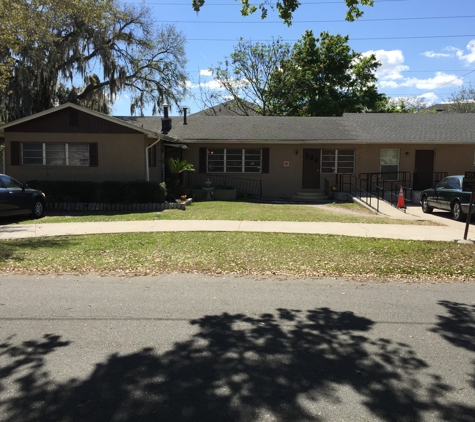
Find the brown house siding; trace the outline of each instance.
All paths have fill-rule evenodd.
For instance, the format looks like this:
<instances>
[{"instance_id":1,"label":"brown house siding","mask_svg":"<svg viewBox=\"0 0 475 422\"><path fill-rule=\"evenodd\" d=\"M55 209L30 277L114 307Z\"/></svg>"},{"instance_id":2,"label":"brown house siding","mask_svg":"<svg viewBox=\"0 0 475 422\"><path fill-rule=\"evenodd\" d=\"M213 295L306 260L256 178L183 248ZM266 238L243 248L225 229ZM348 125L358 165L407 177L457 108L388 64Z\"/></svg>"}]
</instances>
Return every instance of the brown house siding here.
<instances>
[{"instance_id":1,"label":"brown house siding","mask_svg":"<svg viewBox=\"0 0 475 422\"><path fill-rule=\"evenodd\" d=\"M145 161L145 147L149 142L143 134L82 134L40 133L6 133L6 173L23 181L34 180L72 180L95 181L116 180L120 181L145 180L146 176ZM70 143L81 142L89 143L90 166L57 166L35 165L21 165L21 142L66 142ZM159 176L154 173L151 180L157 180ZM157 172L162 170L157 167Z\"/></svg>"}]
</instances>

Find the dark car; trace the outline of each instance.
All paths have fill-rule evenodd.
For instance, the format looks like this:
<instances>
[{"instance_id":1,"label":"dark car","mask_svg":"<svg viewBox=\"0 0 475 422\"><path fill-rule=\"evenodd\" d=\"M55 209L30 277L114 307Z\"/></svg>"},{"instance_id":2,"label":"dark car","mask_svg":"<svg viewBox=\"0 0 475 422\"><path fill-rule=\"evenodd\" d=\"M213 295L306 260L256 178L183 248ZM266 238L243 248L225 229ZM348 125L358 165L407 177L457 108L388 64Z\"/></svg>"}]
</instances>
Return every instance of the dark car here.
<instances>
[{"instance_id":1,"label":"dark car","mask_svg":"<svg viewBox=\"0 0 475 422\"><path fill-rule=\"evenodd\" d=\"M0 174L0 216L31 215L35 218L40 218L44 215L45 203L45 195L41 191L29 188L28 185L24 184L17 180L5 174Z\"/></svg>"},{"instance_id":2,"label":"dark car","mask_svg":"<svg viewBox=\"0 0 475 422\"><path fill-rule=\"evenodd\" d=\"M458 221L464 221L468 212L471 196L471 192L462 190L464 176L458 175L453 176L449 176L445 178L432 188L424 190L420 193L420 201L423 213L432 213L434 208L451 211L453 218ZM472 208L475 213L475 208L472 207Z\"/></svg>"}]
</instances>

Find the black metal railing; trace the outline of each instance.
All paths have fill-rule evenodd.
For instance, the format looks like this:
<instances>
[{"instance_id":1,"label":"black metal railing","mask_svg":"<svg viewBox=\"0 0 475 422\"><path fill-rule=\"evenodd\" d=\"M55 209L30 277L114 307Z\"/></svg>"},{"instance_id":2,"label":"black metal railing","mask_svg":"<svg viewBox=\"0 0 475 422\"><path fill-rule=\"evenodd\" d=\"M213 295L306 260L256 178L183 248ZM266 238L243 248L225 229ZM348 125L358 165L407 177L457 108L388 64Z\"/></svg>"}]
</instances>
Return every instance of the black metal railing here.
<instances>
[{"instance_id":1,"label":"black metal railing","mask_svg":"<svg viewBox=\"0 0 475 422\"><path fill-rule=\"evenodd\" d=\"M184 184L193 188L200 188L207 187L208 179L210 182L209 186L216 187L222 186L236 189L238 194L242 194L260 198L262 198L262 181L260 180L239 178L230 176L202 173L186 172L184 175Z\"/></svg>"},{"instance_id":2,"label":"black metal railing","mask_svg":"<svg viewBox=\"0 0 475 422\"><path fill-rule=\"evenodd\" d=\"M376 191L381 200L387 202L393 206L397 207L402 186L403 195L405 204L413 202L413 193L411 176L411 172L392 172L390 173L364 173L360 174L360 181L367 186L367 191L372 192Z\"/></svg>"},{"instance_id":3,"label":"black metal railing","mask_svg":"<svg viewBox=\"0 0 475 422\"><path fill-rule=\"evenodd\" d=\"M390 204L395 207L398 207L400 192L401 194L401 187L404 199L404 210L405 204L413 202L413 191L411 185L411 174L408 172L399 172L397 173L363 173L358 176L346 174L338 174L334 175L334 182L325 179L325 193L330 194L331 186L335 186L337 191L349 193L372 208L379 212L379 201L382 200Z\"/></svg>"},{"instance_id":4,"label":"black metal railing","mask_svg":"<svg viewBox=\"0 0 475 422\"><path fill-rule=\"evenodd\" d=\"M355 197L377 212L379 212L379 204L381 196L381 187L368 185L366 179L362 180L358 176L347 174L335 174L332 182L326 178L324 180L324 192L330 196L333 185L338 192L345 192Z\"/></svg>"}]
</instances>

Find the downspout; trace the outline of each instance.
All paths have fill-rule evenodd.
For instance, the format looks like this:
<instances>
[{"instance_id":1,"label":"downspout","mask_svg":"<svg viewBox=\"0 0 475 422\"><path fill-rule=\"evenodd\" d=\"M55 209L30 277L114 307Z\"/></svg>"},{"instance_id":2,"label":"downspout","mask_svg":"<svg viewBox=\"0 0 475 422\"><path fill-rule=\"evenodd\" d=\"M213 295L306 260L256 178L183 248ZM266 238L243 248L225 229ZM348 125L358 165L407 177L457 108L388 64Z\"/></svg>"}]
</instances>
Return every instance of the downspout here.
<instances>
[{"instance_id":1,"label":"downspout","mask_svg":"<svg viewBox=\"0 0 475 422\"><path fill-rule=\"evenodd\" d=\"M5 138L1 137L0 138L0 149L2 153L2 167L3 169L2 173L5 174L6 170L6 161L5 163L6 155L5 151L6 147L6 143Z\"/></svg>"},{"instance_id":2,"label":"downspout","mask_svg":"<svg viewBox=\"0 0 475 422\"><path fill-rule=\"evenodd\" d=\"M148 182L150 181L149 170L149 150L155 145L160 142L160 139L159 139L153 143L147 147L146 147L145 151L145 155L146 173L146 181Z\"/></svg>"}]
</instances>

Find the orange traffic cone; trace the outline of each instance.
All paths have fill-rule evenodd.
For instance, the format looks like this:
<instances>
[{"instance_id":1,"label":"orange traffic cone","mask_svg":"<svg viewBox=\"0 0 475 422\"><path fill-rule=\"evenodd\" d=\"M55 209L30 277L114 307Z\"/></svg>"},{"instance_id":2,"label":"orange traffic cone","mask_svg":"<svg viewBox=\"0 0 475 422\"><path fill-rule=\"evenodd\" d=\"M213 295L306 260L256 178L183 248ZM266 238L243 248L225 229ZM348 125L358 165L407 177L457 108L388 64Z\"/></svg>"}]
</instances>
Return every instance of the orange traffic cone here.
<instances>
[{"instance_id":1,"label":"orange traffic cone","mask_svg":"<svg viewBox=\"0 0 475 422\"><path fill-rule=\"evenodd\" d=\"M406 208L405 203L403 191L403 187L401 185L398 198L397 207L400 208Z\"/></svg>"}]
</instances>

